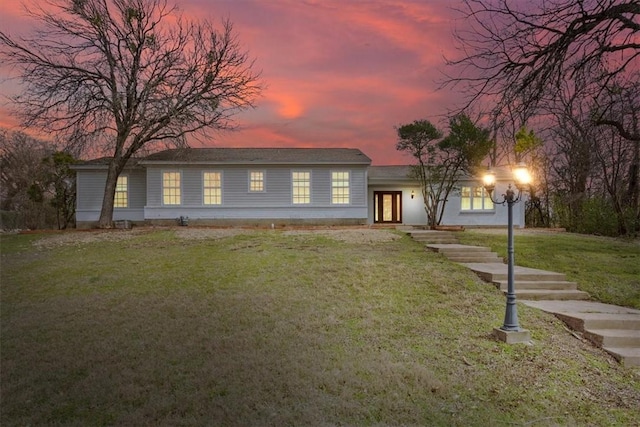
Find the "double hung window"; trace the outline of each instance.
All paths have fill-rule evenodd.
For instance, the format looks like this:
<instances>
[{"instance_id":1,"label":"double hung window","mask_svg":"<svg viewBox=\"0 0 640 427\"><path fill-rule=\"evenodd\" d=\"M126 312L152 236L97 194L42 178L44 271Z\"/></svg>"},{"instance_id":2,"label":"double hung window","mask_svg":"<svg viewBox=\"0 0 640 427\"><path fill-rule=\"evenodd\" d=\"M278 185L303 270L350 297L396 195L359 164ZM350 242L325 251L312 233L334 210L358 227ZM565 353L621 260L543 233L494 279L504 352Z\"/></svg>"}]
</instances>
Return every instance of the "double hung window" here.
<instances>
[{"instance_id":1,"label":"double hung window","mask_svg":"<svg viewBox=\"0 0 640 427\"><path fill-rule=\"evenodd\" d=\"M307 171L292 171L292 204L310 204L311 200L311 190L310 192L311 184L311 173Z\"/></svg>"},{"instance_id":2,"label":"double hung window","mask_svg":"<svg viewBox=\"0 0 640 427\"><path fill-rule=\"evenodd\" d=\"M461 211L469 211L490 210L494 209L494 205L488 194L483 187L471 187L465 186L461 188Z\"/></svg>"},{"instance_id":3,"label":"double hung window","mask_svg":"<svg viewBox=\"0 0 640 427\"><path fill-rule=\"evenodd\" d=\"M249 171L249 192L265 192L265 171L258 171L252 170L254 171Z\"/></svg>"},{"instance_id":4,"label":"double hung window","mask_svg":"<svg viewBox=\"0 0 640 427\"><path fill-rule=\"evenodd\" d=\"M333 171L331 174L331 179L332 193L331 200L332 204L350 204L350 175L349 171Z\"/></svg>"},{"instance_id":5,"label":"double hung window","mask_svg":"<svg viewBox=\"0 0 640 427\"><path fill-rule=\"evenodd\" d=\"M177 171L164 171L162 177L163 205L181 205L181 172Z\"/></svg>"},{"instance_id":6,"label":"double hung window","mask_svg":"<svg viewBox=\"0 0 640 427\"><path fill-rule=\"evenodd\" d=\"M204 172L203 177L203 205L222 205L222 176L221 172Z\"/></svg>"},{"instance_id":7,"label":"double hung window","mask_svg":"<svg viewBox=\"0 0 640 427\"><path fill-rule=\"evenodd\" d=\"M128 176L124 175L120 175L117 180L114 198L114 208L128 208Z\"/></svg>"}]
</instances>

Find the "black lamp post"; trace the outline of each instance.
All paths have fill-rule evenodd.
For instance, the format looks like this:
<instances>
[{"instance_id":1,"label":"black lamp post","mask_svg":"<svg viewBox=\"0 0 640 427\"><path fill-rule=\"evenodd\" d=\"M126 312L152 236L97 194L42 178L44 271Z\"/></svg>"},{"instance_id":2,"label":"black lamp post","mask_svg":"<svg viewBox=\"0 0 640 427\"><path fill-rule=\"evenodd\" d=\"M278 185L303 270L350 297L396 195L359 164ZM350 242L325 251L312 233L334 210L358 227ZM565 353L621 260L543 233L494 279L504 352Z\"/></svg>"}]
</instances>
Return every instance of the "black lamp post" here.
<instances>
[{"instance_id":1,"label":"black lamp post","mask_svg":"<svg viewBox=\"0 0 640 427\"><path fill-rule=\"evenodd\" d=\"M508 266L507 277L508 283L506 307L504 323L500 330L507 332L517 332L521 331L518 320L514 282L514 254L513 221L513 205L517 203L521 200L522 192L526 190L531 180L531 176L524 164L520 163L513 170L513 176L517 193L517 195L510 183L501 200L494 199L493 192L495 188L496 176L492 171L488 171L483 178L484 187L493 203L502 205L506 204L508 208Z\"/></svg>"}]
</instances>

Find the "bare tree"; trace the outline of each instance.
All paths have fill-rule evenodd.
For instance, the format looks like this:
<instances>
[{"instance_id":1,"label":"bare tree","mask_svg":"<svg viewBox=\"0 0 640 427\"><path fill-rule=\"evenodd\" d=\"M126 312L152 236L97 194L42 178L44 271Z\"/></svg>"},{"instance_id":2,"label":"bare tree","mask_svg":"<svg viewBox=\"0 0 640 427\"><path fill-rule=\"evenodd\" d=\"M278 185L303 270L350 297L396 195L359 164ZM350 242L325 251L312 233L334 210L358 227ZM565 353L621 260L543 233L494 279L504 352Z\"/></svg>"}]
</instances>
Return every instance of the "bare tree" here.
<instances>
[{"instance_id":1,"label":"bare tree","mask_svg":"<svg viewBox=\"0 0 640 427\"><path fill-rule=\"evenodd\" d=\"M98 227L110 227L112 223L113 203L117 178L130 158L139 151L162 141L184 146L188 135L207 137L209 131L233 128L232 116L243 109L250 108L261 90L258 73L253 71L254 63L241 48L229 20L224 20L220 31L209 21L192 21L183 17L165 0L46 0L42 6L35 6L27 12L41 25L31 38L16 38L0 30L0 59L17 67L25 90L14 99L17 113L25 126L33 126L66 135L73 141L84 141L94 153L99 150L110 154L106 185Z\"/></svg>"},{"instance_id":2,"label":"bare tree","mask_svg":"<svg viewBox=\"0 0 640 427\"><path fill-rule=\"evenodd\" d=\"M596 162L599 166L600 186L607 196L616 217L619 235L637 235L640 230L640 210L638 180L640 175L637 167L639 159L638 145L621 137L618 133L613 131L601 133L595 151Z\"/></svg>"},{"instance_id":3,"label":"bare tree","mask_svg":"<svg viewBox=\"0 0 640 427\"><path fill-rule=\"evenodd\" d=\"M53 227L55 214L52 207L40 200L35 200L29 192L33 184L39 182L45 173L43 166L43 159L53 154L55 148L43 141L29 136L20 132L9 132L5 130L0 130L0 211L3 217L2 228L21 228L25 227L31 229Z\"/></svg>"},{"instance_id":4,"label":"bare tree","mask_svg":"<svg viewBox=\"0 0 640 427\"><path fill-rule=\"evenodd\" d=\"M583 210L585 203L591 195L591 189L598 176L595 159L599 133L590 117L592 105L589 101L585 102L585 97L580 95L584 89L580 81L564 82L561 90L558 94L558 102L550 108L550 113L553 117L553 122L547 133L550 142L545 149L550 160L551 190L555 197L557 207L556 211L561 226L565 227L570 231L577 231L582 230L582 222Z\"/></svg>"},{"instance_id":5,"label":"bare tree","mask_svg":"<svg viewBox=\"0 0 640 427\"><path fill-rule=\"evenodd\" d=\"M507 0L464 0L464 5L460 10L465 27L454 34L463 52L462 57L447 61L457 72L446 80L445 85L461 86L469 95L468 104L489 100L494 105L493 113L497 118L509 110L527 112L525 116L556 100L556 95L563 82L579 79L589 83L591 98L598 99L603 91L624 89L636 91L639 84L637 71L640 66L640 44L637 37L640 32L640 3L636 0L549 0L538 2L514 2ZM613 127L626 139L640 142L640 133L615 115L615 104L602 104L597 114L592 117L594 123Z\"/></svg>"},{"instance_id":6,"label":"bare tree","mask_svg":"<svg viewBox=\"0 0 640 427\"><path fill-rule=\"evenodd\" d=\"M604 216L614 220L618 226L607 232L632 235L640 231L640 171L640 144L622 137L616 129L598 127L593 120L594 115L598 115L600 104L579 95L584 89L580 81L566 82L566 90L559 94L556 108L550 110L555 122L548 134L553 144L546 147L552 160L553 192L556 197L556 211L563 221L562 225L573 231L588 232L602 232L591 216L594 205ZM635 95L625 91L611 93L607 91L603 93L598 101L612 105L616 103L616 116L630 129L636 129L640 112L630 108L634 102L614 102L618 99ZM611 103L604 95L616 98Z\"/></svg>"}]
</instances>

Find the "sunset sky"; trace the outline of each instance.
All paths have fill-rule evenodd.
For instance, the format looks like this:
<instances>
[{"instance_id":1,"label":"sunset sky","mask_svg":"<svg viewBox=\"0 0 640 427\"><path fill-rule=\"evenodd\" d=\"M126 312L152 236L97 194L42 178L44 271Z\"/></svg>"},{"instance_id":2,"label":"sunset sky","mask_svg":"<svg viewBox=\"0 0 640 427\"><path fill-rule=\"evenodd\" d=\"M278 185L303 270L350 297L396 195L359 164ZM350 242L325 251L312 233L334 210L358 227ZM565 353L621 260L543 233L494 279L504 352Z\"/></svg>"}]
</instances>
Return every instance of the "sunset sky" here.
<instances>
[{"instance_id":1,"label":"sunset sky","mask_svg":"<svg viewBox=\"0 0 640 427\"><path fill-rule=\"evenodd\" d=\"M185 14L217 20L229 17L241 42L256 60L256 68L261 71L266 88L255 109L241 114L237 118L240 129L234 132L219 134L210 145L225 147L348 147L359 148L372 159L374 164L404 164L412 162L411 158L395 150L396 136L394 127L423 118L431 120L445 130L445 115L458 105L459 94L437 88L444 69L443 56L452 57L457 53L453 50L452 29L465 23L453 20L456 15L452 9L460 3L453 0L370 0L183 0L177 2ZM12 35L26 34L34 24L21 14L20 0L4 0L1 5L0 26ZM0 67L0 91L4 98L16 93L17 82L6 81L7 72ZM0 125L15 126L15 120L7 114L7 100L3 98L0 112Z\"/></svg>"}]
</instances>

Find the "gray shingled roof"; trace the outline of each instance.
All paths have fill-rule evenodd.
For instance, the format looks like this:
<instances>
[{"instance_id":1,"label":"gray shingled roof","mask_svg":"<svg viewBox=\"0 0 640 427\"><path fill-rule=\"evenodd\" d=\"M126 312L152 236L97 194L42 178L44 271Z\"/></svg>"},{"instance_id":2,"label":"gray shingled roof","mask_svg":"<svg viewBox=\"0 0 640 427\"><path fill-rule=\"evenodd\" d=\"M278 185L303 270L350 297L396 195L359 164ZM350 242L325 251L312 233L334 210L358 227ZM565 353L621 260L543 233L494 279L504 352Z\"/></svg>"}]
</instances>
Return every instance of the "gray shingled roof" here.
<instances>
[{"instance_id":1,"label":"gray shingled roof","mask_svg":"<svg viewBox=\"0 0 640 427\"><path fill-rule=\"evenodd\" d=\"M106 169L113 157L101 157L97 158L88 160L82 160L75 164L71 165L71 169ZM130 158L125 167L136 167L140 159L140 158Z\"/></svg>"},{"instance_id":2,"label":"gray shingled roof","mask_svg":"<svg viewBox=\"0 0 640 427\"><path fill-rule=\"evenodd\" d=\"M408 165L399 165L397 166L372 166L369 168L368 175L369 179L378 180L411 180L409 173L412 167Z\"/></svg>"},{"instance_id":3,"label":"gray shingled roof","mask_svg":"<svg viewBox=\"0 0 640 427\"><path fill-rule=\"evenodd\" d=\"M244 164L358 164L369 165L372 160L358 149L340 148L183 148L181 149L171 149L149 155L140 162L142 164L167 163Z\"/></svg>"},{"instance_id":4,"label":"gray shingled roof","mask_svg":"<svg viewBox=\"0 0 640 427\"><path fill-rule=\"evenodd\" d=\"M415 181L415 178L410 177L409 173L410 173L412 166L408 165L400 165L398 166L370 166L368 173L369 180L374 181L382 181L386 182L401 181ZM508 181L512 179L512 174L510 166L501 166L492 168L498 180L503 181ZM475 174L469 175L463 172L459 172L459 179L469 181L480 181L486 170L482 168L478 168L478 170Z\"/></svg>"}]
</instances>

